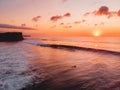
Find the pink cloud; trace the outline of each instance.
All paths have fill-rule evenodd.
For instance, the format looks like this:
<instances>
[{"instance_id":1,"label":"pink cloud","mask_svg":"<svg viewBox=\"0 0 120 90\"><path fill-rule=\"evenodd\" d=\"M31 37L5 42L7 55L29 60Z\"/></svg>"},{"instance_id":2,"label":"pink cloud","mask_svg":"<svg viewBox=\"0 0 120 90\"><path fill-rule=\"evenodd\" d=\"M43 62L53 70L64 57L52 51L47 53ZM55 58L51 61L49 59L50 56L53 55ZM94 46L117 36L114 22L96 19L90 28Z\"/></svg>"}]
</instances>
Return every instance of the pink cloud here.
<instances>
[{"instance_id":1,"label":"pink cloud","mask_svg":"<svg viewBox=\"0 0 120 90\"><path fill-rule=\"evenodd\" d=\"M67 13L63 15L59 15L53 16L51 17L50 20L55 22L65 17L70 17L72 15L69 13Z\"/></svg>"},{"instance_id":2,"label":"pink cloud","mask_svg":"<svg viewBox=\"0 0 120 90\"><path fill-rule=\"evenodd\" d=\"M63 2L67 2L67 0L62 0Z\"/></svg>"},{"instance_id":3,"label":"pink cloud","mask_svg":"<svg viewBox=\"0 0 120 90\"><path fill-rule=\"evenodd\" d=\"M117 13L118 16L120 16L120 9Z\"/></svg>"},{"instance_id":4,"label":"pink cloud","mask_svg":"<svg viewBox=\"0 0 120 90\"><path fill-rule=\"evenodd\" d=\"M59 21L57 20L64 18L61 16L52 16L50 20L53 21Z\"/></svg>"},{"instance_id":5,"label":"pink cloud","mask_svg":"<svg viewBox=\"0 0 120 90\"><path fill-rule=\"evenodd\" d=\"M98 24L94 24L94 26L98 26Z\"/></svg>"},{"instance_id":6,"label":"pink cloud","mask_svg":"<svg viewBox=\"0 0 120 90\"><path fill-rule=\"evenodd\" d=\"M97 10L95 14L98 15L108 15L109 13L109 8L106 6L101 6L98 11Z\"/></svg>"},{"instance_id":7,"label":"pink cloud","mask_svg":"<svg viewBox=\"0 0 120 90\"><path fill-rule=\"evenodd\" d=\"M90 12L87 12L83 15L86 16L87 16L91 14Z\"/></svg>"},{"instance_id":8,"label":"pink cloud","mask_svg":"<svg viewBox=\"0 0 120 90\"><path fill-rule=\"evenodd\" d=\"M83 19L82 22L86 22L87 21Z\"/></svg>"},{"instance_id":9,"label":"pink cloud","mask_svg":"<svg viewBox=\"0 0 120 90\"><path fill-rule=\"evenodd\" d=\"M80 24L82 22L80 21L75 21L74 24Z\"/></svg>"},{"instance_id":10,"label":"pink cloud","mask_svg":"<svg viewBox=\"0 0 120 90\"><path fill-rule=\"evenodd\" d=\"M60 25L64 25L64 23L60 23Z\"/></svg>"},{"instance_id":11,"label":"pink cloud","mask_svg":"<svg viewBox=\"0 0 120 90\"><path fill-rule=\"evenodd\" d=\"M106 18L110 18L116 16L120 16L120 9L117 13L117 11L109 11L109 8L106 6L102 6L96 11L91 12L87 12L83 15L86 16L92 15L99 16L103 16L103 15L108 17Z\"/></svg>"},{"instance_id":12,"label":"pink cloud","mask_svg":"<svg viewBox=\"0 0 120 90\"><path fill-rule=\"evenodd\" d=\"M66 13L65 15L64 13L64 17L70 17L72 15L70 13Z\"/></svg>"},{"instance_id":13,"label":"pink cloud","mask_svg":"<svg viewBox=\"0 0 120 90\"><path fill-rule=\"evenodd\" d=\"M40 21L38 20L42 17L40 16L35 16L37 17L33 17L32 20L33 21L35 22Z\"/></svg>"},{"instance_id":14,"label":"pink cloud","mask_svg":"<svg viewBox=\"0 0 120 90\"><path fill-rule=\"evenodd\" d=\"M72 28L72 26L64 26L64 28Z\"/></svg>"},{"instance_id":15,"label":"pink cloud","mask_svg":"<svg viewBox=\"0 0 120 90\"><path fill-rule=\"evenodd\" d=\"M25 27L27 25L25 24L21 24L22 27Z\"/></svg>"}]
</instances>

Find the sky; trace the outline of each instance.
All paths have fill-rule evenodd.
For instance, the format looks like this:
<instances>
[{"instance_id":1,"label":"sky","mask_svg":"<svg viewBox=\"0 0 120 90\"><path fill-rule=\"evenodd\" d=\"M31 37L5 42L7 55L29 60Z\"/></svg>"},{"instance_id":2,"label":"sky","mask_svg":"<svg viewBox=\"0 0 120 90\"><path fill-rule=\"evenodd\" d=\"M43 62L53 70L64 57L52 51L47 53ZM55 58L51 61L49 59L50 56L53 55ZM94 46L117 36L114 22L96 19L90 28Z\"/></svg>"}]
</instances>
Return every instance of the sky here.
<instances>
[{"instance_id":1,"label":"sky","mask_svg":"<svg viewBox=\"0 0 120 90\"><path fill-rule=\"evenodd\" d=\"M0 0L0 32L13 31L19 31L27 33L38 33L47 35L51 35L70 36L120 36L120 0Z\"/></svg>"}]
</instances>

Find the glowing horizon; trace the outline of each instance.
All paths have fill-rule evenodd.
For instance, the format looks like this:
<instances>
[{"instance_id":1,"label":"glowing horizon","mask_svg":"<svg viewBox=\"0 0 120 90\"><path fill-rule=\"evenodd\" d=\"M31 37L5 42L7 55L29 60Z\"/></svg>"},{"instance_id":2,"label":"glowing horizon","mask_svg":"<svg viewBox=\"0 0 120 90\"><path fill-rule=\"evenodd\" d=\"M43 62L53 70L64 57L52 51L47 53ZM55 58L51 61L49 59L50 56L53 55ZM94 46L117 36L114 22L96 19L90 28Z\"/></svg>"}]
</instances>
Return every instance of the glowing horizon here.
<instances>
[{"instance_id":1,"label":"glowing horizon","mask_svg":"<svg viewBox=\"0 0 120 90\"><path fill-rule=\"evenodd\" d=\"M31 33L33 32L35 33L39 33L49 35L53 35L68 36L66 35L73 36L120 36L120 6L120 1L116 0L95 0L91 1L87 0L82 1L80 0L34 0L1 0L0 3L0 14L1 12L0 21L0 31L19 31Z\"/></svg>"}]
</instances>

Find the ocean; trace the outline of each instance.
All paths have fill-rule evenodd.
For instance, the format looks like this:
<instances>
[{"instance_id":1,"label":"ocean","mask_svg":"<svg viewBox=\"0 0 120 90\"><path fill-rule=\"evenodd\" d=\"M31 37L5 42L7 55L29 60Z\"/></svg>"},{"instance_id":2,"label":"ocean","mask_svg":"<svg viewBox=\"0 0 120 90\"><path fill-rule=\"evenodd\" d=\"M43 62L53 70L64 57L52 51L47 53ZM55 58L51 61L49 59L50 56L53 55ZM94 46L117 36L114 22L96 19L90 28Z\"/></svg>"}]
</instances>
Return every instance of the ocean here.
<instances>
[{"instance_id":1,"label":"ocean","mask_svg":"<svg viewBox=\"0 0 120 90\"><path fill-rule=\"evenodd\" d=\"M35 38L31 37L19 42L0 42L0 90L120 90L120 37L40 37Z\"/></svg>"}]
</instances>

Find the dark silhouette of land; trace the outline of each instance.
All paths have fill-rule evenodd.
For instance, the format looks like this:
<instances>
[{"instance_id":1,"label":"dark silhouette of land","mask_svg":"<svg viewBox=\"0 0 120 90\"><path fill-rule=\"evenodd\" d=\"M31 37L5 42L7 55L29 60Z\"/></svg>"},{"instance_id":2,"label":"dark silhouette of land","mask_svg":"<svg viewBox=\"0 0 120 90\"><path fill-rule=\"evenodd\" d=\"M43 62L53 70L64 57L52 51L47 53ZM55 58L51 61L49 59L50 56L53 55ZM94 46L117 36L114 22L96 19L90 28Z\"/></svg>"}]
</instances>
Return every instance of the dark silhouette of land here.
<instances>
[{"instance_id":1,"label":"dark silhouette of land","mask_svg":"<svg viewBox=\"0 0 120 90\"><path fill-rule=\"evenodd\" d=\"M23 32L7 32L3 33L0 33L0 42L1 42L8 41L6 42L19 41L24 40L22 33Z\"/></svg>"}]
</instances>

